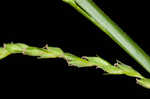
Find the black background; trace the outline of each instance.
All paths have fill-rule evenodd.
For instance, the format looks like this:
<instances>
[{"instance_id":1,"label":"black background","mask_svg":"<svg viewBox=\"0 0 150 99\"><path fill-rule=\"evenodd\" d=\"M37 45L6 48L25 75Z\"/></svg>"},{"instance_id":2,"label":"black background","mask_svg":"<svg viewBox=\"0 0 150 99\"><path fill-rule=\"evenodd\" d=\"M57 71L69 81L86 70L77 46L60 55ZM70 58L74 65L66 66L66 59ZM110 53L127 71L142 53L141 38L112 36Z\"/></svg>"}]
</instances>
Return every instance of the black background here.
<instances>
[{"instance_id":1,"label":"black background","mask_svg":"<svg viewBox=\"0 0 150 99\"><path fill-rule=\"evenodd\" d=\"M1 11L0 44L2 47L3 43L8 43L12 42L17 43L19 42L28 44L32 46L42 47L49 43L49 46L53 46L62 48L65 52L69 52L79 56L93 56L98 55L102 57L112 63L112 64L116 62L116 59L120 60L125 63L133 66L136 70L140 70L142 74L145 70L141 67L130 57L116 44L106 35L90 22L71 7L60 0L48 1L21 1L1 2ZM4 84L1 86L5 87L9 87L4 89L9 91L18 93L19 89L20 90L19 94L24 94L24 96L35 93L40 93L37 96L43 93L46 95L52 95L51 90L53 93L60 94L65 91L63 95L67 97L68 95L77 96L80 94L83 96L90 96L94 97L97 96L99 97L103 95L106 97L105 95L113 94L112 97L116 97L118 94L127 96L130 95L137 96L144 95L148 95L148 90L141 87L135 84L135 78L128 77L124 76L104 76L103 71L98 69L92 68L86 68L68 67L66 62L61 59L46 59L38 60L34 57L24 56L20 54L15 54L17 55L12 55L0 61L1 73L1 80ZM150 55L149 40L149 25L146 24L150 22L148 13L149 11L148 1L122 0L116 0L112 2L111 0L94 0L105 12L107 14L126 32ZM148 73L144 73L144 75L148 75Z\"/></svg>"}]
</instances>

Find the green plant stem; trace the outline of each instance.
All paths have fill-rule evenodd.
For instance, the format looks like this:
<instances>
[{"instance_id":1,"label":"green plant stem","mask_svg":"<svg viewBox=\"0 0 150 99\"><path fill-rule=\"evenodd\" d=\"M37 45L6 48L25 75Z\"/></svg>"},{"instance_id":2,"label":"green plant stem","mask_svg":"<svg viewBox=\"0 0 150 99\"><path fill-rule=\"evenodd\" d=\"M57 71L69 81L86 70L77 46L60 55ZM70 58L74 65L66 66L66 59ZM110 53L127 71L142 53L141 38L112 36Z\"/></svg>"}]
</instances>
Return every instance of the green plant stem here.
<instances>
[{"instance_id":1,"label":"green plant stem","mask_svg":"<svg viewBox=\"0 0 150 99\"><path fill-rule=\"evenodd\" d=\"M8 56L9 55L13 54L22 53L23 55L36 56L40 59L53 58L62 58L66 60L68 62L69 66L86 67L98 66L96 67L102 69L109 74L117 75L121 75L124 74L124 75L137 78L137 83L142 86L146 88L150 88L150 79L148 78L143 77L140 73L135 70L130 66L124 64L119 61L118 61L116 65L112 65L108 62L100 57L85 57L85 56L81 58L72 54L64 52L60 48L54 47L49 47L48 45L43 48L40 48L31 46L21 43L12 43L8 44L4 44L4 47L0 47L0 60Z\"/></svg>"},{"instance_id":2,"label":"green plant stem","mask_svg":"<svg viewBox=\"0 0 150 99\"><path fill-rule=\"evenodd\" d=\"M150 73L150 57L135 43L121 28L106 15L92 0L63 0L71 5L82 14L91 21L99 28L103 31L113 40L123 49L134 59Z\"/></svg>"}]
</instances>

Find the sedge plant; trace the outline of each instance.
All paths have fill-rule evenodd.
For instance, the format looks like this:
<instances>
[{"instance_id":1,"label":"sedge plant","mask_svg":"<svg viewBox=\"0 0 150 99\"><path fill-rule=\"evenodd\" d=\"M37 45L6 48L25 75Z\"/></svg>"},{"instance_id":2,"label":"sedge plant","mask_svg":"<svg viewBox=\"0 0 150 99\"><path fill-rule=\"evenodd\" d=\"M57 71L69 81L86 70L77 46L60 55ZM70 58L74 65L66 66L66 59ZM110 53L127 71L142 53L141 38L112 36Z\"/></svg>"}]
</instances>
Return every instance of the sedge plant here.
<instances>
[{"instance_id":1,"label":"sedge plant","mask_svg":"<svg viewBox=\"0 0 150 99\"><path fill-rule=\"evenodd\" d=\"M113 65L108 62L100 57L99 56L91 57L80 57L73 55L74 54L64 52L62 49L55 47L49 47L48 45L43 48L40 48L31 46L21 43L7 43L9 44L4 44L4 46L0 48L0 60L6 57L11 54L22 53L23 55L36 56L40 59L51 58L61 58L66 60L69 66L86 67L96 66L101 69L105 71L106 73L114 75L124 75L132 77L135 77L138 84L146 88L150 88L150 78L145 77L137 71L130 66L123 63L119 61ZM105 14L92 0L62 0L65 2L69 4L93 23L101 30L103 31L113 40L137 62L148 72L150 73L150 57L133 41L122 29Z\"/></svg>"}]
</instances>

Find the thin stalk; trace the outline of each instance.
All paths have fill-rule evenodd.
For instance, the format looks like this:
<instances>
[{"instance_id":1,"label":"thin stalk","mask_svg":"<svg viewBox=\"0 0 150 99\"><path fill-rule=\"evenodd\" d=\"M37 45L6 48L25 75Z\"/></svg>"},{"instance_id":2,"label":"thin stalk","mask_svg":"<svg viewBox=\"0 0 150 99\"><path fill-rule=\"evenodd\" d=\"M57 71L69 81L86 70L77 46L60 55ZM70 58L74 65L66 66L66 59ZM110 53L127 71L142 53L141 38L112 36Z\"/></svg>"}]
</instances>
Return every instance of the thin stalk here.
<instances>
[{"instance_id":1,"label":"thin stalk","mask_svg":"<svg viewBox=\"0 0 150 99\"><path fill-rule=\"evenodd\" d=\"M113 40L125 51L144 68L150 73L150 57L135 43L121 28L105 14L92 0L63 0L71 5L82 14L92 22L99 28L103 31Z\"/></svg>"},{"instance_id":2,"label":"thin stalk","mask_svg":"<svg viewBox=\"0 0 150 99\"><path fill-rule=\"evenodd\" d=\"M0 47L0 60L7 57L8 56L12 54L22 53L23 55L36 56L40 59L55 58L62 58L66 60L69 66L86 67L90 67L95 66L103 70L108 74L115 75L124 75L132 77L135 77L138 84L146 88L150 89L150 79L148 78L146 78L137 71L132 68L132 67L122 63L119 61L114 65L111 64L105 60L98 56L96 57L89 57L85 56L80 58L80 57L73 55L74 54L64 52L63 50L57 47L49 47L47 44L44 48L40 48L31 46L21 43L7 43L9 44L4 44L4 47Z\"/></svg>"}]
</instances>

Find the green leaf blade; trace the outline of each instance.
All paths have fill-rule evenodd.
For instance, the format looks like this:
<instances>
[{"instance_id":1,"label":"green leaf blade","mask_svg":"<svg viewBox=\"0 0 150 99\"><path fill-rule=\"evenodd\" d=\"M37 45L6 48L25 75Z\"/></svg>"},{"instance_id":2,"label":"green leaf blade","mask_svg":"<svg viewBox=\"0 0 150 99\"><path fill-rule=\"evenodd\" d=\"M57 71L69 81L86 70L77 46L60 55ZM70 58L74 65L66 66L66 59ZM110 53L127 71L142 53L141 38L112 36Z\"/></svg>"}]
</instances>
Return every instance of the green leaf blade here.
<instances>
[{"instance_id":1,"label":"green leaf blade","mask_svg":"<svg viewBox=\"0 0 150 99\"><path fill-rule=\"evenodd\" d=\"M75 8L80 7L80 9L81 10L81 8L84 9L84 10L80 11L78 9L77 10L80 12L85 12L83 13L85 14L81 13L82 14L94 23L94 24L102 30L113 40L125 51L134 59L150 73L150 57L135 43L121 28L105 14L92 0L66 0L69 1L73 1L71 2L76 3L80 6L74 6ZM85 15L86 12L86 16ZM88 14L88 18L87 16Z\"/></svg>"}]
</instances>

